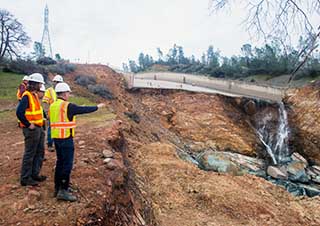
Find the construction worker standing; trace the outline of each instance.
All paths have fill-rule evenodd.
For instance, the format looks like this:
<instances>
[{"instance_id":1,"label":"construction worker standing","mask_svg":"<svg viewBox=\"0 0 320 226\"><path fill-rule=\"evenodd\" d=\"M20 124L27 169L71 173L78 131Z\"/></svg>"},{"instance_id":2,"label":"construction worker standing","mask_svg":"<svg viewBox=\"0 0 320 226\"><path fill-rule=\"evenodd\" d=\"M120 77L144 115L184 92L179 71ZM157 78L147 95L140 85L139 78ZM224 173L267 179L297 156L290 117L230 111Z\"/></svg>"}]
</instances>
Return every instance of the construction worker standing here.
<instances>
[{"instance_id":1,"label":"construction worker standing","mask_svg":"<svg viewBox=\"0 0 320 226\"><path fill-rule=\"evenodd\" d=\"M58 83L63 82L63 77L60 75L55 75L52 81L53 82L53 86L48 88L45 92L45 94L42 101L43 101L45 110L48 114L48 110L51 104L55 102L57 100L57 96L55 91L54 88ZM47 139L47 141L48 151L53 152L54 150L53 144L53 140L51 138L51 133L50 120L48 120Z\"/></svg>"},{"instance_id":2,"label":"construction worker standing","mask_svg":"<svg viewBox=\"0 0 320 226\"><path fill-rule=\"evenodd\" d=\"M29 76L28 86L26 90L23 94L20 102L17 109L16 114L20 122L20 127L22 128L24 137L25 147L22 163L20 181L21 185L24 186L28 185L35 186L40 182L46 180L46 177L40 175L40 170L42 165L44 148L40 145L44 143L45 132L42 128L43 124L43 110L40 103L37 93L40 89L40 85L45 83L43 77L40 73L34 73Z\"/></svg>"},{"instance_id":3,"label":"construction worker standing","mask_svg":"<svg viewBox=\"0 0 320 226\"><path fill-rule=\"evenodd\" d=\"M55 177L54 179L55 183L55 197L59 200L71 201L72 202L77 200L76 196L72 195L69 191L70 176L72 169L73 165L74 153L74 144L73 140L74 134L74 130L76 126L75 115L88 113L93 112L105 106L105 104L99 104L96 106L78 106L74 104L68 102L69 97L71 90L68 84L64 83L58 83L55 88L57 95L57 101L51 104L49 112L51 125L51 137L53 138L56 150L57 162L56 160Z\"/></svg>"},{"instance_id":4,"label":"construction worker standing","mask_svg":"<svg viewBox=\"0 0 320 226\"><path fill-rule=\"evenodd\" d=\"M22 96L25 91L27 87L29 77L28 76L24 76L22 80L22 82L19 86L17 90L17 94L16 94L18 101L20 101L22 97Z\"/></svg>"}]
</instances>

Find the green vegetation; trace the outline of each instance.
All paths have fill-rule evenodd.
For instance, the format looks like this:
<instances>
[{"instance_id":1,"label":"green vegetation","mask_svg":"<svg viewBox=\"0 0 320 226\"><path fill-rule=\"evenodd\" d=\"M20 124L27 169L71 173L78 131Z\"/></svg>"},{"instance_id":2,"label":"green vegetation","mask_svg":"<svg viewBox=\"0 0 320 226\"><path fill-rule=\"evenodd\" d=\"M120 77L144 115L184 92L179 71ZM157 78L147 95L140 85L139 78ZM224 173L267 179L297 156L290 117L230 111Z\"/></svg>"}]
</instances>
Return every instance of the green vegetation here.
<instances>
[{"instance_id":1,"label":"green vegetation","mask_svg":"<svg viewBox=\"0 0 320 226\"><path fill-rule=\"evenodd\" d=\"M81 115L77 116L78 121L81 123L89 123L97 125L102 122L107 121L114 119L115 119L116 115L110 112L111 111L107 108L105 108L98 111L88 114ZM79 105L92 106L94 106L98 104L91 101L91 100L85 97L77 96L72 96L69 98L69 102Z\"/></svg>"},{"instance_id":2,"label":"green vegetation","mask_svg":"<svg viewBox=\"0 0 320 226\"><path fill-rule=\"evenodd\" d=\"M207 51L203 53L200 59L196 59L194 55L190 57L186 57L182 46L174 45L165 55L158 47L158 59L156 60L148 54L140 53L138 59L138 64L133 60L129 60L129 64L123 64L124 71L130 71L135 73L143 71L149 71L155 68L168 68L168 71L193 74L205 74L213 77L224 78L241 79L260 74L273 78L282 75L292 73L297 67L302 60L303 56L307 54L310 41L300 38L298 46L294 47L290 46L283 47L279 41L273 40L261 47L255 47L250 44L244 44L241 48L241 54L228 57L222 56L219 50L214 48L212 45L208 47ZM320 55L316 50L304 65L295 75L296 80L309 77L314 78L320 75Z\"/></svg>"},{"instance_id":3,"label":"green vegetation","mask_svg":"<svg viewBox=\"0 0 320 226\"><path fill-rule=\"evenodd\" d=\"M22 81L23 75L11 73L0 72L0 99L4 100L15 101L17 100L16 97L17 88Z\"/></svg>"},{"instance_id":4,"label":"green vegetation","mask_svg":"<svg viewBox=\"0 0 320 226\"><path fill-rule=\"evenodd\" d=\"M97 104L93 102L89 99L84 97L78 96L70 96L69 101L69 102L79 105L94 106Z\"/></svg>"}]
</instances>

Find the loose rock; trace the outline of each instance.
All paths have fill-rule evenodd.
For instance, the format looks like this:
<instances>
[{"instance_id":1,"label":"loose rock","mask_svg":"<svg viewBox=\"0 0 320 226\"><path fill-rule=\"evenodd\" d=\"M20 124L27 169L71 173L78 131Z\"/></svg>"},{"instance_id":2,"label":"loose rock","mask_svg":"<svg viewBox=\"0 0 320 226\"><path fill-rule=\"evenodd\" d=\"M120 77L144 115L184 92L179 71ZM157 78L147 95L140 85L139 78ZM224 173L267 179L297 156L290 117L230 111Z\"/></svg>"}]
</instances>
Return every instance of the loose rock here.
<instances>
[{"instance_id":1,"label":"loose rock","mask_svg":"<svg viewBox=\"0 0 320 226\"><path fill-rule=\"evenodd\" d=\"M267 174L272 177L278 179L287 180L288 178L288 174L285 172L274 166L269 166L267 169Z\"/></svg>"},{"instance_id":2,"label":"loose rock","mask_svg":"<svg viewBox=\"0 0 320 226\"><path fill-rule=\"evenodd\" d=\"M110 150L107 149L103 150L103 157L106 158L112 158L113 156L113 152Z\"/></svg>"}]
</instances>

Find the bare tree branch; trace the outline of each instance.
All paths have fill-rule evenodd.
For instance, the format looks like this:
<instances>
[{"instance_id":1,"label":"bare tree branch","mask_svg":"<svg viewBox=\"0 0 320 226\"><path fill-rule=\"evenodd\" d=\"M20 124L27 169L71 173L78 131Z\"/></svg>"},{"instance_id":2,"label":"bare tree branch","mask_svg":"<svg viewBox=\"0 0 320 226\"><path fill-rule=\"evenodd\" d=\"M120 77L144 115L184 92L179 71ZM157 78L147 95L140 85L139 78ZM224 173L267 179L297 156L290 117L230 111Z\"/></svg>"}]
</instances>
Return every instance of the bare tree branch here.
<instances>
[{"instance_id":1,"label":"bare tree branch","mask_svg":"<svg viewBox=\"0 0 320 226\"><path fill-rule=\"evenodd\" d=\"M22 47L26 45L30 42L30 38L26 33L23 28L22 24L16 19L8 11L0 9L0 42L1 40L0 47L0 63L5 56L9 56L11 60L12 59L14 55L15 57L19 57L19 52L21 48Z\"/></svg>"},{"instance_id":2,"label":"bare tree branch","mask_svg":"<svg viewBox=\"0 0 320 226\"><path fill-rule=\"evenodd\" d=\"M239 8L240 3L246 2L246 6L245 9L247 10L246 17L243 23L245 25L250 37L254 37L259 39L262 37L265 41L271 37L282 42L284 47L286 43L291 44L291 37L295 36L297 37L301 36L310 40L309 44L300 51L297 61L305 52L305 57L301 63L302 65L297 67L298 71L300 69L314 49L319 36L315 35L319 24L313 24L315 23L319 23L320 19L320 0L250 0L242 1L220 0L210 0L212 3L212 9L215 11L219 11L224 9L227 7L236 6ZM295 71L292 76L297 72Z\"/></svg>"}]
</instances>

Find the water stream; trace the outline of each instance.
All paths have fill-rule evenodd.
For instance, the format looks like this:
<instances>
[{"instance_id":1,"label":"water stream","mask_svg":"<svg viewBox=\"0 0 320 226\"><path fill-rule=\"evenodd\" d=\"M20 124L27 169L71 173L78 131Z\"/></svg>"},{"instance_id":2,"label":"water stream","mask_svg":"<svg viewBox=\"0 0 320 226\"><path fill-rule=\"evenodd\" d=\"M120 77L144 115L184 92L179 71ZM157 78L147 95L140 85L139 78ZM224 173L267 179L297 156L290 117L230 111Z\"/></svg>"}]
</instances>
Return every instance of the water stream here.
<instances>
[{"instance_id":1,"label":"water stream","mask_svg":"<svg viewBox=\"0 0 320 226\"><path fill-rule=\"evenodd\" d=\"M290 155L288 143L289 133L289 127L288 123L287 112L283 103L279 103L277 124L275 126L275 120L272 114L266 114L261 120L259 128L257 128L257 133L261 141L266 148L268 154L272 160L274 165L280 165L288 161Z\"/></svg>"}]
</instances>

